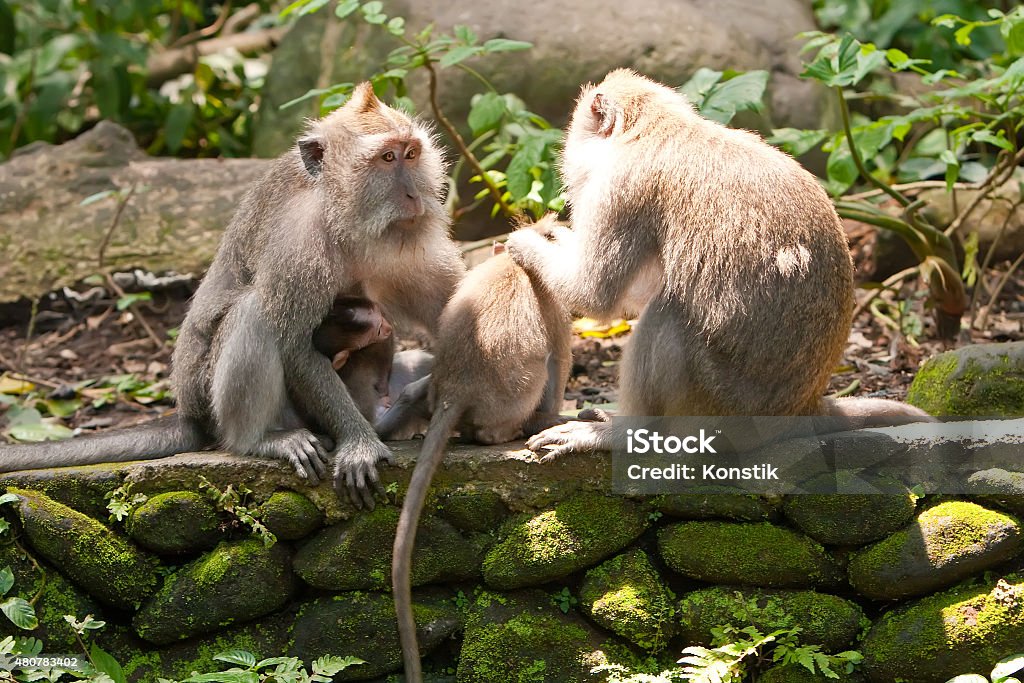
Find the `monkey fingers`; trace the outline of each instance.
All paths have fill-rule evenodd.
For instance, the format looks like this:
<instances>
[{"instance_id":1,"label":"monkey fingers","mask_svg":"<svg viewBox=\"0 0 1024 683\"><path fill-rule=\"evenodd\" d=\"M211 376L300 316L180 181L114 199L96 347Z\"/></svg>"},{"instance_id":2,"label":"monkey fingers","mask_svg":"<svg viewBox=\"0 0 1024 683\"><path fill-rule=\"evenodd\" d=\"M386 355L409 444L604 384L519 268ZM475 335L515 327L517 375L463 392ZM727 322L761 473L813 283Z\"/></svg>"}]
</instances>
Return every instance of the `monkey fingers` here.
<instances>
[{"instance_id":1,"label":"monkey fingers","mask_svg":"<svg viewBox=\"0 0 1024 683\"><path fill-rule=\"evenodd\" d=\"M611 423L605 422L582 422L574 421L552 427L530 438L526 444L529 449L537 453L546 448L546 453L539 458L542 463L550 462L565 454L598 450L610 450L612 440Z\"/></svg>"},{"instance_id":2,"label":"monkey fingers","mask_svg":"<svg viewBox=\"0 0 1024 683\"><path fill-rule=\"evenodd\" d=\"M334 486L340 498L344 489L353 505L358 509L374 510L375 506L374 493L386 495L386 491L380 480L377 463L391 464L391 451L377 439L375 444L370 444L372 451L368 454L359 454L358 445L342 455L340 451L346 448L345 444L341 445L336 459L334 475Z\"/></svg>"},{"instance_id":3,"label":"monkey fingers","mask_svg":"<svg viewBox=\"0 0 1024 683\"><path fill-rule=\"evenodd\" d=\"M505 246L506 251L515 263L529 272L533 272L541 268L541 263L546 260L546 254L551 250L551 244L535 231L525 228L514 231L510 234Z\"/></svg>"},{"instance_id":4,"label":"monkey fingers","mask_svg":"<svg viewBox=\"0 0 1024 683\"><path fill-rule=\"evenodd\" d=\"M310 485L316 486L327 475L326 464L329 456L327 451L315 436L306 429L296 429L278 433L273 437L269 437L264 448L269 454L289 462L293 467L300 478L307 480Z\"/></svg>"}]
</instances>

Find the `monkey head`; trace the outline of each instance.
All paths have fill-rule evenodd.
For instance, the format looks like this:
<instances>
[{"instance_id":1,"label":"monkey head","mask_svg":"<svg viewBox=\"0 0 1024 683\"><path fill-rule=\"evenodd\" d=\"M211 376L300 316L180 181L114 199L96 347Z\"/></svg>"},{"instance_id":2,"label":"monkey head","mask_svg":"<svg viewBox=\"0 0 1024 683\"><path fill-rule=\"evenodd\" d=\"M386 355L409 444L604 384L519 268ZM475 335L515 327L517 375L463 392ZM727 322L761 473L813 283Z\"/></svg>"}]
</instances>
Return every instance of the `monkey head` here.
<instances>
[{"instance_id":1,"label":"monkey head","mask_svg":"<svg viewBox=\"0 0 1024 683\"><path fill-rule=\"evenodd\" d=\"M314 187L323 193L326 207L336 215L335 225L357 226L372 236L379 236L389 230L415 230L428 216L434 217L441 211L444 171L443 157L426 125L383 103L376 96L370 83L365 82L356 87L346 104L320 121L314 122L298 141L299 158Z\"/></svg>"}]
</instances>

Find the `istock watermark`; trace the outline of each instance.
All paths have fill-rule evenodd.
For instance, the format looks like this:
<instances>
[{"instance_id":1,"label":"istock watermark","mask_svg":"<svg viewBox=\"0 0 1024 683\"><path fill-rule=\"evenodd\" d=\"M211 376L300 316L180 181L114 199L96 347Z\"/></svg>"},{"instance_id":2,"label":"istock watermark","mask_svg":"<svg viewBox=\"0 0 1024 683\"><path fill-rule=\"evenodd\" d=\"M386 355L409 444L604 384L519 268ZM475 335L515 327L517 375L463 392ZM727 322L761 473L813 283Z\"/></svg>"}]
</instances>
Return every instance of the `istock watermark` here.
<instances>
[{"instance_id":1,"label":"istock watermark","mask_svg":"<svg viewBox=\"0 0 1024 683\"><path fill-rule=\"evenodd\" d=\"M613 488L618 493L645 494L680 493L831 494L897 493L912 489L932 494L1024 494L1024 419L945 420L922 423L874 419L869 426L839 418L803 417L614 417Z\"/></svg>"}]
</instances>

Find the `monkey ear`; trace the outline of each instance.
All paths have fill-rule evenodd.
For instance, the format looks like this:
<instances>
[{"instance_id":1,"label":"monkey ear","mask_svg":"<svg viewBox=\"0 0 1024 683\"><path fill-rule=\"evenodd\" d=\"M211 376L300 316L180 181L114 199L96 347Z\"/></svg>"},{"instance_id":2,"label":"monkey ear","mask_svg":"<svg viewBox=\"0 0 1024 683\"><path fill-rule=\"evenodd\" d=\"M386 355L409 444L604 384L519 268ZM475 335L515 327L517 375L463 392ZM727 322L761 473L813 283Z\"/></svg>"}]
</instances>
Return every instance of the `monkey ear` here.
<instances>
[{"instance_id":1,"label":"monkey ear","mask_svg":"<svg viewBox=\"0 0 1024 683\"><path fill-rule=\"evenodd\" d=\"M595 94L591 102L591 110L595 118L597 135L604 137L609 137L614 130L618 115L618 108L613 100L606 95L600 93Z\"/></svg>"},{"instance_id":2,"label":"monkey ear","mask_svg":"<svg viewBox=\"0 0 1024 683\"><path fill-rule=\"evenodd\" d=\"M353 91L348 102L346 104L346 108L359 112L367 112L379 108L381 102L377 97L370 82L361 82Z\"/></svg>"},{"instance_id":3,"label":"monkey ear","mask_svg":"<svg viewBox=\"0 0 1024 683\"><path fill-rule=\"evenodd\" d=\"M316 135L308 135L298 139L298 145L300 156L304 166L309 174L315 178L319 176L322 170L323 162L324 150L322 138Z\"/></svg>"}]
</instances>

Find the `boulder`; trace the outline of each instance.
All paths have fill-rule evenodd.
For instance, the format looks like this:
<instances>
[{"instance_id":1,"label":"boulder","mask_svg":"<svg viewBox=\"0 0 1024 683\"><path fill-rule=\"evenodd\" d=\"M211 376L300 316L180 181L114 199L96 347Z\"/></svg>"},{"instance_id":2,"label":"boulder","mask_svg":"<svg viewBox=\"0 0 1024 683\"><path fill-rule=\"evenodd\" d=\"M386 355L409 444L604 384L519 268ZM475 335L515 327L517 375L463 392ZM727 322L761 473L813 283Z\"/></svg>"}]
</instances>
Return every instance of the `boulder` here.
<instances>
[{"instance_id":1,"label":"boulder","mask_svg":"<svg viewBox=\"0 0 1024 683\"><path fill-rule=\"evenodd\" d=\"M968 501L947 501L929 508L920 513L914 524L853 555L848 567L850 582L860 594L874 599L891 600L925 594L991 568L1015 556L1024 544L1020 523L1012 516L987 509Z\"/></svg>"},{"instance_id":2,"label":"boulder","mask_svg":"<svg viewBox=\"0 0 1024 683\"><path fill-rule=\"evenodd\" d=\"M917 499L909 490L902 495L869 495L859 494L837 495L803 495L786 497L783 507L786 517L807 535L823 544L852 546L865 544L882 538L906 525L914 515Z\"/></svg>"},{"instance_id":3,"label":"boulder","mask_svg":"<svg viewBox=\"0 0 1024 683\"><path fill-rule=\"evenodd\" d=\"M324 517L320 510L306 496L294 491L277 491L260 506L257 515L268 529L280 540L297 540L305 537L321 526Z\"/></svg>"},{"instance_id":4,"label":"boulder","mask_svg":"<svg viewBox=\"0 0 1024 683\"><path fill-rule=\"evenodd\" d=\"M202 495L191 491L171 491L154 496L132 511L128 518L127 527L129 536L141 546L158 554L173 555L202 551L214 547L221 538L218 515L212 503Z\"/></svg>"},{"instance_id":5,"label":"boulder","mask_svg":"<svg viewBox=\"0 0 1024 683\"><path fill-rule=\"evenodd\" d=\"M526 514L510 519L501 530L498 543L487 553L483 565L484 580L489 586L503 590L538 585L567 576L578 570L593 565L627 546L648 527L647 515L640 507L623 498L590 494L579 494L560 503L553 508L537 514Z\"/></svg>"},{"instance_id":6,"label":"boulder","mask_svg":"<svg viewBox=\"0 0 1024 683\"><path fill-rule=\"evenodd\" d=\"M990 417L1024 417L1024 342L970 345L938 354L927 361L921 366L908 391L907 401L931 414L939 416Z\"/></svg>"}]
</instances>

